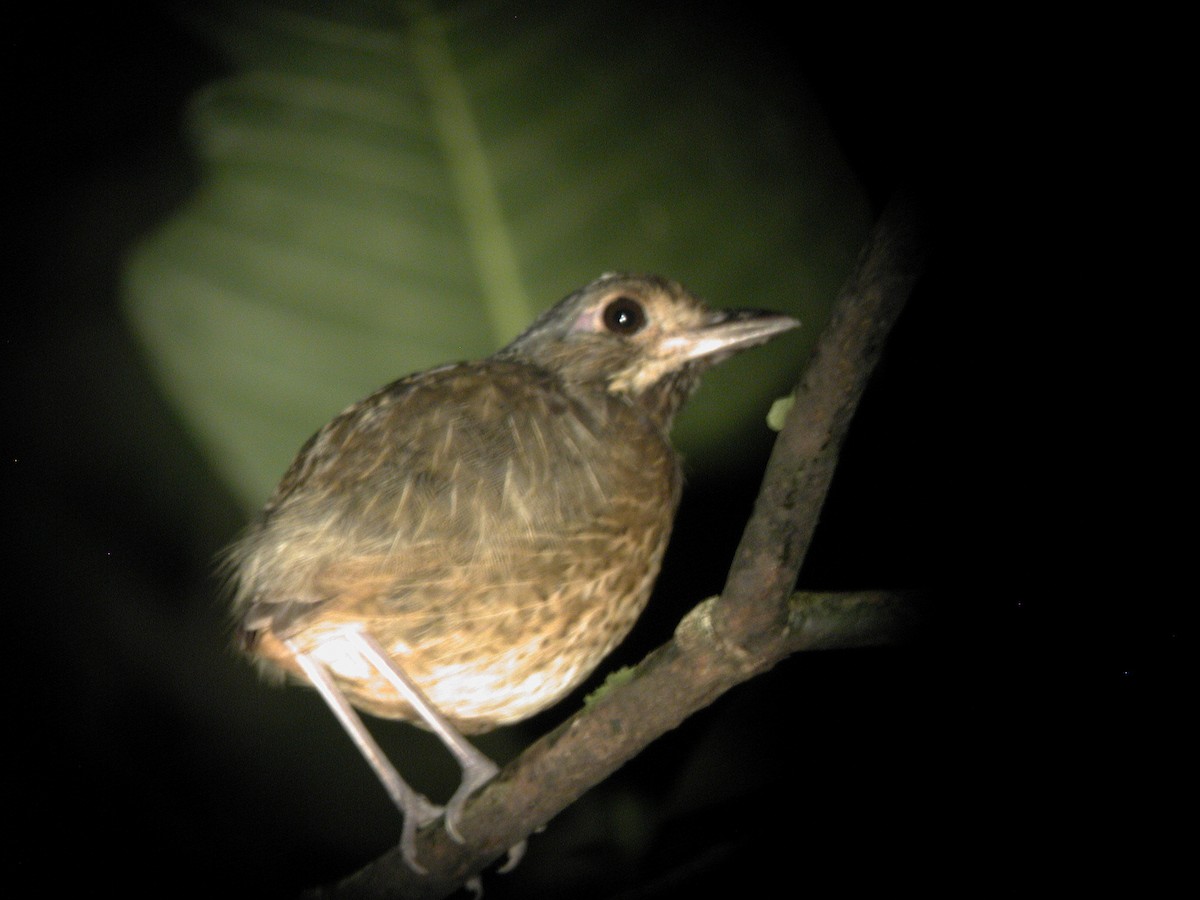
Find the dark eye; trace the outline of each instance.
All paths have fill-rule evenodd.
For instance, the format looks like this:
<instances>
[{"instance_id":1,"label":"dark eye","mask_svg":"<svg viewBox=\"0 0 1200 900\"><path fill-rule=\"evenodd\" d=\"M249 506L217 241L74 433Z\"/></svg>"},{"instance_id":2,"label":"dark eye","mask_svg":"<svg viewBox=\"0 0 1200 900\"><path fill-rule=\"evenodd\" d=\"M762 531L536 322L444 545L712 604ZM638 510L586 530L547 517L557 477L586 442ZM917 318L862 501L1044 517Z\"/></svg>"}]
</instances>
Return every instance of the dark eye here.
<instances>
[{"instance_id":1,"label":"dark eye","mask_svg":"<svg viewBox=\"0 0 1200 900\"><path fill-rule=\"evenodd\" d=\"M641 329L647 320L642 305L632 298L625 296L621 296L610 302L605 308L603 314L604 325L609 331L619 335L632 335Z\"/></svg>"}]
</instances>

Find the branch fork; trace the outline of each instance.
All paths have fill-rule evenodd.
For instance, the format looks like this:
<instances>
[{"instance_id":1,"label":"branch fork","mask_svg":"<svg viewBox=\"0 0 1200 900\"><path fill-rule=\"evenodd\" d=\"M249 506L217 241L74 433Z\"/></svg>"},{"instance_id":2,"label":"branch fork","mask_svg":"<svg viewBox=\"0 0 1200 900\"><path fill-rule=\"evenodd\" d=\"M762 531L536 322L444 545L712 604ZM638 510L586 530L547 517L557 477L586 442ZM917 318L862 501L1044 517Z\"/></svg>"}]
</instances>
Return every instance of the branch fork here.
<instances>
[{"instance_id":1,"label":"branch fork","mask_svg":"<svg viewBox=\"0 0 1200 900\"><path fill-rule=\"evenodd\" d=\"M899 195L884 211L836 303L773 450L757 500L721 595L704 600L683 617L671 640L645 657L629 680L600 697L530 747L466 804L460 826L466 845L455 844L438 822L422 829L415 840L427 874L412 872L396 847L340 883L310 892L311 897L446 897L490 865L657 738L737 684L768 670L792 652L877 645L902 639L920 610L920 599L893 592L791 593L811 541L849 424L889 333L923 269L924 255L918 210L913 200Z\"/></svg>"}]
</instances>

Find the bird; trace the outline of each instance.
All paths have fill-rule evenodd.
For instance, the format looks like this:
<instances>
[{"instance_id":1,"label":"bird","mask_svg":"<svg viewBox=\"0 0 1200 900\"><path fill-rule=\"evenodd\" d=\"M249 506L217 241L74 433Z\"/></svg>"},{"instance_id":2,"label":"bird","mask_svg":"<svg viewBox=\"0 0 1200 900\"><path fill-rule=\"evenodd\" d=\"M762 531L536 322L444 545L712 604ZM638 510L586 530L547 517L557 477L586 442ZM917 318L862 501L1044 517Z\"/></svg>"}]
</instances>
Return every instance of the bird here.
<instances>
[{"instance_id":1,"label":"bird","mask_svg":"<svg viewBox=\"0 0 1200 900\"><path fill-rule=\"evenodd\" d=\"M269 679L310 685L318 691L374 770L403 816L401 855L417 872L416 832L439 817L456 841L466 800L498 773L495 764L464 737L522 720L554 704L584 680L629 632L646 605L658 575L681 496L681 461L668 436L676 414L711 366L800 325L793 317L759 310L713 310L677 282L657 275L606 273L549 308L512 342L487 358L432 368L394 381L342 411L303 445L265 506L225 555L238 645ZM460 784L443 809L410 787L375 742L357 711L413 723L438 735L463 769Z\"/></svg>"}]
</instances>

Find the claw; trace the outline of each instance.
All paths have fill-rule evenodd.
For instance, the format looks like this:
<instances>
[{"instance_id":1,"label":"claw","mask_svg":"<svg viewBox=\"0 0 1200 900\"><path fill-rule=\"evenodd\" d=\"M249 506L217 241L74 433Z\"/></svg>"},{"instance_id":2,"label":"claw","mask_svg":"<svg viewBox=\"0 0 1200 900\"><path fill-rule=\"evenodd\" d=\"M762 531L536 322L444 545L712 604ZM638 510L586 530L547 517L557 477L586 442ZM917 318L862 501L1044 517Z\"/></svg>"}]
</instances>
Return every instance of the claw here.
<instances>
[{"instance_id":1,"label":"claw","mask_svg":"<svg viewBox=\"0 0 1200 900\"><path fill-rule=\"evenodd\" d=\"M413 792L408 799L409 806L404 810L400 847L403 858L412 870L418 874L427 874L427 869L417 860L416 836L420 829L437 819L442 813L442 808L431 803L423 795Z\"/></svg>"},{"instance_id":2,"label":"claw","mask_svg":"<svg viewBox=\"0 0 1200 900\"><path fill-rule=\"evenodd\" d=\"M451 838L461 845L465 843L459 825L467 801L471 796L495 777L499 770L492 761L480 755L463 761L463 775L461 783L446 805L445 820L445 827Z\"/></svg>"},{"instance_id":3,"label":"claw","mask_svg":"<svg viewBox=\"0 0 1200 900\"><path fill-rule=\"evenodd\" d=\"M508 849L506 861L499 867L497 871L502 874L510 872L520 863L526 851L528 844L527 839L522 841Z\"/></svg>"}]
</instances>

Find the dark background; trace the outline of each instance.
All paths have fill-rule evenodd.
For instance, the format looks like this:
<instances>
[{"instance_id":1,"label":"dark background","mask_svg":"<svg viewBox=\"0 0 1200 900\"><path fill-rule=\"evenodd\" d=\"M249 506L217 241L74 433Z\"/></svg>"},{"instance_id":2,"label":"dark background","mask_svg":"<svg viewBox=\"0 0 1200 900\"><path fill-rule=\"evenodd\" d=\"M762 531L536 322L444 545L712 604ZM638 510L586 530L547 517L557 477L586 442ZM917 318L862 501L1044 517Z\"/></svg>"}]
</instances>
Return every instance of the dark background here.
<instances>
[{"instance_id":1,"label":"dark background","mask_svg":"<svg viewBox=\"0 0 1200 900\"><path fill-rule=\"evenodd\" d=\"M1144 888L1167 876L1181 844L1166 823L1181 794L1183 637L1178 606L1164 600L1145 569L1140 590L1128 581L1119 537L1077 546L1081 456L1047 449L1069 416L1070 391L1027 385L1031 330L1062 299L1034 271L1040 223L1061 209L1047 174L1062 160L1045 45L1022 30L904 19L797 21L779 12L695 6L699 20L791 65L819 97L847 156L878 208L901 181L915 184L933 223L934 255L861 405L800 586L921 589L934 611L917 641L905 648L807 655L737 689L652 747L536 835L518 872L486 881L488 896L655 897L708 888L749 892L907 888L957 895L1126 878ZM164 896L186 887L235 896L282 896L353 871L397 839L400 824L382 792L314 695L265 689L232 652L211 561L244 521L155 385L120 315L116 287L122 251L185 198L195 179L180 132L181 104L221 66L160 4L134 10L24 15L5 42L11 112L4 436L9 684L8 871L19 884ZM657 594L644 621L602 671L641 659L698 599L718 592L770 446L748 452L746 468L691 480ZM570 714L579 696L519 727L480 741L502 761ZM430 753L424 736L390 723L375 729L395 760ZM1096 512L1108 531L1133 528L1116 509ZM446 795L454 775L435 769L427 789Z\"/></svg>"}]
</instances>

